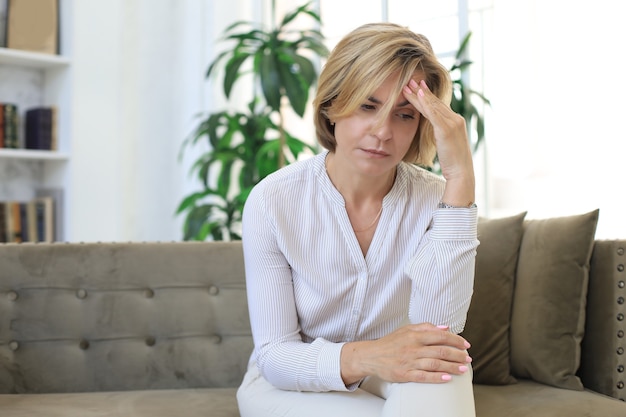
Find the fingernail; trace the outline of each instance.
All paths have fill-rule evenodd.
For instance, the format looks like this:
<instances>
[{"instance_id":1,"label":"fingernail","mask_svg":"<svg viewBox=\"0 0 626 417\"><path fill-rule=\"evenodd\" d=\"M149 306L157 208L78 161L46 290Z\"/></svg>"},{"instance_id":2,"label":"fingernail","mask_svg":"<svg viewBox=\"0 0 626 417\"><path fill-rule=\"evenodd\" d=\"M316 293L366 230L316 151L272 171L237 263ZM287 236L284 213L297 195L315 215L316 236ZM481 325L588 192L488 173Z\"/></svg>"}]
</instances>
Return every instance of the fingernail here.
<instances>
[{"instance_id":1,"label":"fingernail","mask_svg":"<svg viewBox=\"0 0 626 417\"><path fill-rule=\"evenodd\" d=\"M409 85L413 88L416 88L418 85L416 81L412 79L409 81Z\"/></svg>"},{"instance_id":2,"label":"fingernail","mask_svg":"<svg viewBox=\"0 0 626 417\"><path fill-rule=\"evenodd\" d=\"M468 341L464 341L464 346L469 349L471 346L471 345Z\"/></svg>"},{"instance_id":3,"label":"fingernail","mask_svg":"<svg viewBox=\"0 0 626 417\"><path fill-rule=\"evenodd\" d=\"M467 372L470 369L466 366L464 365L460 365L462 366L459 366L459 371L463 373Z\"/></svg>"},{"instance_id":4,"label":"fingernail","mask_svg":"<svg viewBox=\"0 0 626 417\"><path fill-rule=\"evenodd\" d=\"M466 362L469 363L473 362L472 361L472 358L469 356L466 357Z\"/></svg>"},{"instance_id":5,"label":"fingernail","mask_svg":"<svg viewBox=\"0 0 626 417\"><path fill-rule=\"evenodd\" d=\"M407 93L408 94L412 94L412 90L407 86L406 85L403 89L403 91Z\"/></svg>"},{"instance_id":6,"label":"fingernail","mask_svg":"<svg viewBox=\"0 0 626 417\"><path fill-rule=\"evenodd\" d=\"M445 325L439 325L436 327L443 330L447 330L449 327Z\"/></svg>"},{"instance_id":7,"label":"fingernail","mask_svg":"<svg viewBox=\"0 0 626 417\"><path fill-rule=\"evenodd\" d=\"M424 93L422 89L420 89L417 94L422 97L424 97Z\"/></svg>"},{"instance_id":8,"label":"fingernail","mask_svg":"<svg viewBox=\"0 0 626 417\"><path fill-rule=\"evenodd\" d=\"M453 378L449 375L447 374L443 374L445 375L442 375L441 379L445 381L449 381Z\"/></svg>"}]
</instances>

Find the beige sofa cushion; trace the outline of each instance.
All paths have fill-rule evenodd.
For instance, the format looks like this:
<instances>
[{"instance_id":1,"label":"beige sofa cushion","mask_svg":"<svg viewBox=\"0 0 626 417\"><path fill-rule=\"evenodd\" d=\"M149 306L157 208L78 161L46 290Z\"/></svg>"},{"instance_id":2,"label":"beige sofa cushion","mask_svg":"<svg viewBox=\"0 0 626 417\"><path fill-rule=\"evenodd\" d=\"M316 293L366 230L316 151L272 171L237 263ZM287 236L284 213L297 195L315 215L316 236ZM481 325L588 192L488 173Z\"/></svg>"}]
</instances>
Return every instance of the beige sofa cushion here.
<instances>
[{"instance_id":1,"label":"beige sofa cushion","mask_svg":"<svg viewBox=\"0 0 626 417\"><path fill-rule=\"evenodd\" d=\"M510 360L509 330L515 273L523 229L525 212L514 216L494 219L480 218L478 224L478 237L480 241L476 257L476 268L473 298L468 313L468 317L463 335L472 345L469 352L473 359L474 383L499 385L515 383L515 378L511 375Z\"/></svg>"},{"instance_id":2,"label":"beige sofa cushion","mask_svg":"<svg viewBox=\"0 0 626 417\"><path fill-rule=\"evenodd\" d=\"M511 355L513 375L557 387L579 390L583 389L582 383L576 375L580 363L581 347L585 321L585 304L589 275L589 267L599 210L584 214L558 218L526 221L519 256L513 303L511 326Z\"/></svg>"},{"instance_id":3,"label":"beige sofa cushion","mask_svg":"<svg viewBox=\"0 0 626 417\"><path fill-rule=\"evenodd\" d=\"M22 417L26 416L65 417L170 417L178 416L191 417L239 417L239 412L236 400L236 388L215 388L211 389L189 389L145 390L110 392L70 393L44 394L28 394L0 395L0 408L2 417Z\"/></svg>"},{"instance_id":4,"label":"beige sofa cushion","mask_svg":"<svg viewBox=\"0 0 626 417\"><path fill-rule=\"evenodd\" d=\"M520 379L517 384L501 386L474 385L475 408L477 417L604 417L621 417L626 416L626 403L588 390L582 392L552 387L532 381Z\"/></svg>"}]
</instances>

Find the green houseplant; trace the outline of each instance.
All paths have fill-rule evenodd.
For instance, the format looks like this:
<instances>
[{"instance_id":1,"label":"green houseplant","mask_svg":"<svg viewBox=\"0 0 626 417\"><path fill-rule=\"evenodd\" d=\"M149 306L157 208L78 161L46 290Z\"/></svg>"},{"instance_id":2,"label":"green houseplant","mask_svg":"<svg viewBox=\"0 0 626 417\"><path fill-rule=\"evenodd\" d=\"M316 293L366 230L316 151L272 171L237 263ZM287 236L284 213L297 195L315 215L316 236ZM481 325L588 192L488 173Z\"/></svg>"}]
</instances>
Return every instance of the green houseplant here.
<instances>
[{"instance_id":1,"label":"green houseplant","mask_svg":"<svg viewBox=\"0 0 626 417\"><path fill-rule=\"evenodd\" d=\"M468 129L468 134L473 153L480 147L485 135L485 129L484 116L479 109L472 101L472 96L477 96L485 105L490 105L490 101L481 93L471 89L464 79L464 75L469 69L469 67L473 62L467 59L467 50L472 32L468 32L461 42L455 56L455 61L449 70L453 84L453 93L451 103L451 109L465 118Z\"/></svg>"},{"instance_id":2,"label":"green houseplant","mask_svg":"<svg viewBox=\"0 0 626 417\"><path fill-rule=\"evenodd\" d=\"M193 133L184 142L181 151L206 139L211 149L199 157L192 167L192 171L201 181L203 189L186 196L177 208L177 214L185 214L184 240L238 240L243 206L250 191L261 179L286 164L296 160L301 153L307 150L314 152L314 148L286 131L284 125L285 111L292 111L300 117L304 115L309 96L318 75L314 60L328 55L323 36L319 29L295 30L290 27L298 16L308 17L319 24L322 20L308 3L286 14L279 23L273 22L268 30L252 22L238 21L225 29L222 40L236 45L221 53L210 63L206 75L207 79L216 73L219 68L223 68L223 92L228 99L236 82L247 76L252 76L252 89L248 106L244 111L225 110L209 114L203 118ZM275 2L272 2L272 15L275 16Z\"/></svg>"}]
</instances>

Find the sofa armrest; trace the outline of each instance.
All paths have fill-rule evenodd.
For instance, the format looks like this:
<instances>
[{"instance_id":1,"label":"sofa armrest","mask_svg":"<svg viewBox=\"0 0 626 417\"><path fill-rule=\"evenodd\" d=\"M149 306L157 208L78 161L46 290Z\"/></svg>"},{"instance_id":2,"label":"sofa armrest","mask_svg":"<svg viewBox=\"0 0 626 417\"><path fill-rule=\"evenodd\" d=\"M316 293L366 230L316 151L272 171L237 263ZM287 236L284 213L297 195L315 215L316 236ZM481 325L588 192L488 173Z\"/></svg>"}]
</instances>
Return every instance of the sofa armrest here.
<instances>
[{"instance_id":1,"label":"sofa armrest","mask_svg":"<svg viewBox=\"0 0 626 417\"><path fill-rule=\"evenodd\" d=\"M589 285L587 301L585 334L582 344L581 366L579 374L585 387L600 393L622 400L626 400L626 301L626 240L596 240L592 254Z\"/></svg>"}]
</instances>

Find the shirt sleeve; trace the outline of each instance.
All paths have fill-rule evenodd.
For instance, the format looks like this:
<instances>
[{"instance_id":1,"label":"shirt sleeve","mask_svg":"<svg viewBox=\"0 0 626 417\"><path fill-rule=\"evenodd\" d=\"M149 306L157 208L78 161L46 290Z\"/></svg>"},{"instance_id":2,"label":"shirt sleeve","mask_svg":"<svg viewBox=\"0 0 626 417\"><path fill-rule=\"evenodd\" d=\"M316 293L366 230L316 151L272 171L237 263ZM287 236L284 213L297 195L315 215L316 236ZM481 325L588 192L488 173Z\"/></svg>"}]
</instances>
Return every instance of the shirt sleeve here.
<instances>
[{"instance_id":1,"label":"shirt sleeve","mask_svg":"<svg viewBox=\"0 0 626 417\"><path fill-rule=\"evenodd\" d=\"M463 331L473 291L476 249L479 243L477 237L477 207L469 208L438 209L434 212L431 226L422 239L415 255L407 264L405 272L412 281L412 289L409 307L409 319L411 323L429 322L435 325L446 325L450 327L450 331L458 334Z\"/></svg>"},{"instance_id":2,"label":"shirt sleeve","mask_svg":"<svg viewBox=\"0 0 626 417\"><path fill-rule=\"evenodd\" d=\"M291 269L284 254L280 249L270 211L267 207L264 192L268 191L260 183L251 193L246 202L243 214L243 244L248 302L251 325L255 348L255 359L261 375L277 388L286 390L309 391L342 391L355 390L356 386L346 387L341 377L340 366L340 357L343 343L333 343L322 338L315 339L310 344L302 340L294 295L293 283Z\"/></svg>"}]
</instances>

